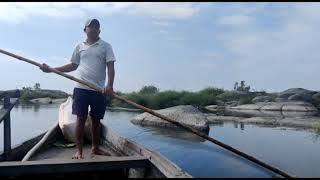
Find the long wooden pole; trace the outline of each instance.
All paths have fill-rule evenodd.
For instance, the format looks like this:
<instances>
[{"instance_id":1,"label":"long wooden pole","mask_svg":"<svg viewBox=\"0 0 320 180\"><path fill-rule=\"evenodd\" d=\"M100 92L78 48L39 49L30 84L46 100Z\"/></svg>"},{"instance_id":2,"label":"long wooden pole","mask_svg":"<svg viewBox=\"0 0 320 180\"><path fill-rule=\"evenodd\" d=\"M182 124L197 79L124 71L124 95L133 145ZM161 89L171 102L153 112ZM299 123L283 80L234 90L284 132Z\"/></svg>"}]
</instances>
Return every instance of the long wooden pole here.
<instances>
[{"instance_id":1,"label":"long wooden pole","mask_svg":"<svg viewBox=\"0 0 320 180\"><path fill-rule=\"evenodd\" d=\"M116 98L134 106L162 119L172 123L178 126L190 131L199 136L224 148L245 158L256 163L265 168L271 171L279 174L287 178L292 178L294 177L290 175L283 171L282 171L275 167L269 165L261 161L256 158L238 150L213 138L204 133L193 128L175 121L152 110L127 99L118 95L114 93L112 95ZM97 91L102 92L104 90L100 88L93 84L89 82L78 79L70 75L64 73L52 68L50 68L51 71L74 81L81 83ZM26 58L17 55L6 51L1 49L0 48L0 53L2 53L20 60L23 61L27 62L39 67L42 67L42 64L36 62Z\"/></svg>"}]
</instances>

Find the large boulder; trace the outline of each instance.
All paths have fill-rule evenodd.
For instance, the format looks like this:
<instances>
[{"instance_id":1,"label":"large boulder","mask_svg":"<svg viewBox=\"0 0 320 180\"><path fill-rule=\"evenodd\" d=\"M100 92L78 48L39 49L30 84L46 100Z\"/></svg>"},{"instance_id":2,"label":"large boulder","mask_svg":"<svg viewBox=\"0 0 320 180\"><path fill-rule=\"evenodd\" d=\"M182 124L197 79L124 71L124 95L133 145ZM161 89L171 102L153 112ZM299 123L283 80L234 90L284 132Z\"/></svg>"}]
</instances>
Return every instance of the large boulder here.
<instances>
[{"instance_id":1,"label":"large boulder","mask_svg":"<svg viewBox=\"0 0 320 180\"><path fill-rule=\"evenodd\" d=\"M205 106L204 109L210 112L214 112L213 113L221 111L225 109L225 106L213 105L207 105L209 106Z\"/></svg>"},{"instance_id":2,"label":"large boulder","mask_svg":"<svg viewBox=\"0 0 320 180\"><path fill-rule=\"evenodd\" d=\"M46 98L38 98L30 100L29 101L33 103L46 104L51 104L52 103L52 99L48 97Z\"/></svg>"},{"instance_id":3,"label":"large boulder","mask_svg":"<svg viewBox=\"0 0 320 180\"><path fill-rule=\"evenodd\" d=\"M260 108L264 106L264 104L243 104L245 105L241 105L233 107L226 107L226 109L230 109L243 110L257 110L262 109Z\"/></svg>"},{"instance_id":4,"label":"large boulder","mask_svg":"<svg viewBox=\"0 0 320 180\"><path fill-rule=\"evenodd\" d=\"M30 102L40 104L50 104L55 103L60 104L66 101L68 99L66 98L62 98L54 99L47 97L45 98L38 98L30 100Z\"/></svg>"},{"instance_id":5,"label":"large boulder","mask_svg":"<svg viewBox=\"0 0 320 180\"><path fill-rule=\"evenodd\" d=\"M270 96L258 96L252 99L253 104L254 103L261 102L270 102L274 99Z\"/></svg>"},{"instance_id":6,"label":"large boulder","mask_svg":"<svg viewBox=\"0 0 320 180\"><path fill-rule=\"evenodd\" d=\"M287 98L291 96L291 95L298 94L310 94L312 95L316 93L316 91L313 91L302 88L291 88L289 89L284 91L280 93L279 93L278 97L283 98Z\"/></svg>"},{"instance_id":7,"label":"large boulder","mask_svg":"<svg viewBox=\"0 0 320 180\"><path fill-rule=\"evenodd\" d=\"M65 102L67 99L68 98L59 98L57 99L52 99L52 103L59 103L57 104Z\"/></svg>"},{"instance_id":8,"label":"large boulder","mask_svg":"<svg viewBox=\"0 0 320 180\"><path fill-rule=\"evenodd\" d=\"M308 93L298 93L293 95L292 95L288 97L288 100L293 101L299 101L310 102L311 104L312 100L312 94Z\"/></svg>"},{"instance_id":9,"label":"large boulder","mask_svg":"<svg viewBox=\"0 0 320 180\"><path fill-rule=\"evenodd\" d=\"M317 103L315 104L320 104L320 92L318 92L314 94L313 93L312 98L313 102Z\"/></svg>"},{"instance_id":10,"label":"large boulder","mask_svg":"<svg viewBox=\"0 0 320 180\"><path fill-rule=\"evenodd\" d=\"M278 102L295 101L301 101L308 102L312 102L312 96L318 92L314 91L313 91L302 88L291 88L289 89L284 91L278 94L278 96L275 100Z\"/></svg>"},{"instance_id":11,"label":"large boulder","mask_svg":"<svg viewBox=\"0 0 320 180\"><path fill-rule=\"evenodd\" d=\"M181 106L176 106L160 110L155 110L155 112L159 113L173 120L182 124L187 125L194 128L204 132L209 132L209 128L205 115L196 108L190 105L179 105ZM134 124L136 124L154 126L164 127L177 128L177 126L167 121L155 116L145 112L136 116L135 118L130 121Z\"/></svg>"},{"instance_id":12,"label":"large boulder","mask_svg":"<svg viewBox=\"0 0 320 180\"><path fill-rule=\"evenodd\" d=\"M275 100L275 102L288 102L289 101L288 98L284 98L276 97Z\"/></svg>"}]
</instances>

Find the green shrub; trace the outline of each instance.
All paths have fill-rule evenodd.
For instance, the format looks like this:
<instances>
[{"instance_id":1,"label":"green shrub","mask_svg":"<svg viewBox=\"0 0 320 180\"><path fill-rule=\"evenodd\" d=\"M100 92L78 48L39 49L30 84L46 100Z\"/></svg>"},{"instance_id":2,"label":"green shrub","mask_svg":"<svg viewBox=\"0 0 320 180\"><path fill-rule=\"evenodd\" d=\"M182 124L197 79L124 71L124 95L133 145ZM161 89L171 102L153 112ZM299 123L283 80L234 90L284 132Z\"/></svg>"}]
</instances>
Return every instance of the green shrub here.
<instances>
[{"instance_id":1,"label":"green shrub","mask_svg":"<svg viewBox=\"0 0 320 180\"><path fill-rule=\"evenodd\" d=\"M251 100L255 97L259 95L269 95L265 92L249 92L233 91L229 91L218 88L208 87L197 92L183 91L172 91L174 90L159 91L159 89L154 86L143 86L142 89L137 92L125 93L117 92L117 94L126 98L136 103L147 107L153 109L161 109L181 105L191 105L199 107L203 107L209 105L217 104L217 100L226 102L229 101L238 101L242 104L252 103ZM113 98L111 106L116 106L130 108L135 108L130 105L126 103Z\"/></svg>"}]
</instances>

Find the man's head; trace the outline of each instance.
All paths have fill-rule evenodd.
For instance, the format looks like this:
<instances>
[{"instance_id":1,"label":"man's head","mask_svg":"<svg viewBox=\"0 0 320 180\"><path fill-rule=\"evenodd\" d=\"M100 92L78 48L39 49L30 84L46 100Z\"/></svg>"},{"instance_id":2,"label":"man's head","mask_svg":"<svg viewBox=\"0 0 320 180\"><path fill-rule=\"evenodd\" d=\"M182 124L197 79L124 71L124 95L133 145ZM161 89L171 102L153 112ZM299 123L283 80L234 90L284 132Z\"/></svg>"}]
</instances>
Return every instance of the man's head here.
<instances>
[{"instance_id":1,"label":"man's head","mask_svg":"<svg viewBox=\"0 0 320 180\"><path fill-rule=\"evenodd\" d=\"M84 32L86 33L88 38L93 39L95 39L99 37L100 31L100 24L98 20L96 19L88 19L85 24Z\"/></svg>"}]
</instances>

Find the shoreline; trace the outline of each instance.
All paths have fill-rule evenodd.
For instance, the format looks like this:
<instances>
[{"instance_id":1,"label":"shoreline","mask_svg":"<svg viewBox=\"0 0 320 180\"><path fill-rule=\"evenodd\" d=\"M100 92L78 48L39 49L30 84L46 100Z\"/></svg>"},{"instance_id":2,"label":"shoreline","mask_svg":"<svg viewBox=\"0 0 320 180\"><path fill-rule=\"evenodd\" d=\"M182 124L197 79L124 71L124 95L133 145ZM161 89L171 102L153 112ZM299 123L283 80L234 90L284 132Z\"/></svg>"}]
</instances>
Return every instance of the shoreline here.
<instances>
[{"instance_id":1,"label":"shoreline","mask_svg":"<svg viewBox=\"0 0 320 180\"><path fill-rule=\"evenodd\" d=\"M205 115L209 124L216 124L227 122L225 123L231 122L235 122L239 123L256 125L263 126L274 127L278 127L293 128L303 130L315 130L315 126L320 126L320 117L316 116L304 117L283 117L285 118L279 117L248 117L226 116L221 116L209 113L206 113Z\"/></svg>"}]
</instances>

